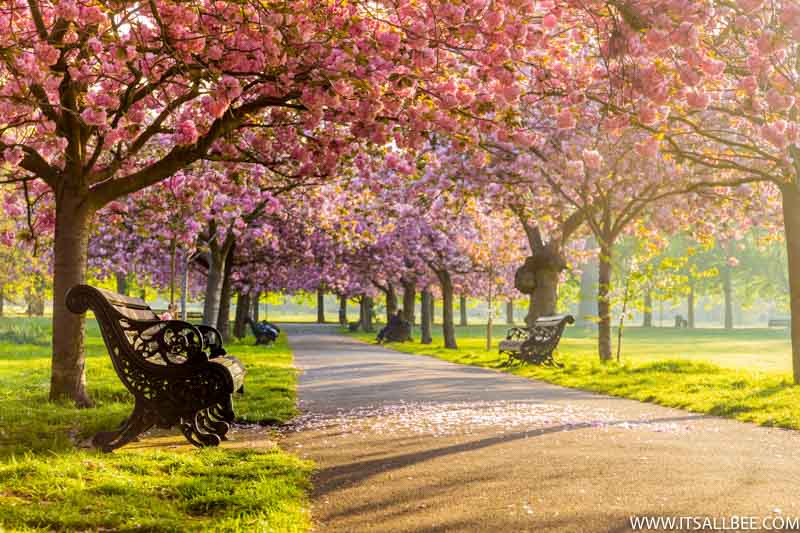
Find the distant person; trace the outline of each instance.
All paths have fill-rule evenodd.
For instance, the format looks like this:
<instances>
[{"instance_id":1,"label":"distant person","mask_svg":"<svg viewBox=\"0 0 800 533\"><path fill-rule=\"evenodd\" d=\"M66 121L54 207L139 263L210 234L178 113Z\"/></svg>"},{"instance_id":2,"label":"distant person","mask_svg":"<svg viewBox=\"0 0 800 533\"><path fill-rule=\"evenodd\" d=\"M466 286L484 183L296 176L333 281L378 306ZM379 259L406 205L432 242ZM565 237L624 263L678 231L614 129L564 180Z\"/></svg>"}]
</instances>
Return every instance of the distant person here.
<instances>
[{"instance_id":1,"label":"distant person","mask_svg":"<svg viewBox=\"0 0 800 533\"><path fill-rule=\"evenodd\" d=\"M280 333L280 328L275 324L265 321L255 322L250 317L246 317L245 323L250 324L252 330L256 338L256 344L269 344L275 341L278 337Z\"/></svg>"},{"instance_id":2,"label":"distant person","mask_svg":"<svg viewBox=\"0 0 800 533\"><path fill-rule=\"evenodd\" d=\"M175 320L177 316L177 306L171 303L166 311L160 315L160 319L165 321L170 320Z\"/></svg>"},{"instance_id":3,"label":"distant person","mask_svg":"<svg viewBox=\"0 0 800 533\"><path fill-rule=\"evenodd\" d=\"M403 318L403 310L399 309L395 314L390 316L389 320L386 326L382 328L379 332L377 336L377 342L380 343L385 341L387 334L390 330L400 328L404 326L405 322Z\"/></svg>"}]
</instances>

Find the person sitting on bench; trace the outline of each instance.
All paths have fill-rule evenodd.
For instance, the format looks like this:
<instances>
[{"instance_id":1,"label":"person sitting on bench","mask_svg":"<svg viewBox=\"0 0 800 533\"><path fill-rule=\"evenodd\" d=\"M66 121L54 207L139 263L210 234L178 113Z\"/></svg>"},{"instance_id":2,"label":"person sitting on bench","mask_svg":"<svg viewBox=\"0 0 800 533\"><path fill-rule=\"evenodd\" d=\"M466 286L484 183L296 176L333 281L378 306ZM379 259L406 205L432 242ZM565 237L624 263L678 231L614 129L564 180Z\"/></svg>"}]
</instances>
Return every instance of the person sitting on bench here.
<instances>
[{"instance_id":1,"label":"person sitting on bench","mask_svg":"<svg viewBox=\"0 0 800 533\"><path fill-rule=\"evenodd\" d=\"M247 317L244 322L250 324L251 328L256 339L256 344L270 344L278 338L280 332L280 328L274 324L266 321L255 322L249 317Z\"/></svg>"},{"instance_id":2,"label":"person sitting on bench","mask_svg":"<svg viewBox=\"0 0 800 533\"><path fill-rule=\"evenodd\" d=\"M387 325L380 330L377 336L377 342L380 343L385 341L389 335L387 334L392 330L397 330L404 327L405 321L403 318L403 310L399 309L394 315L391 315Z\"/></svg>"}]
</instances>

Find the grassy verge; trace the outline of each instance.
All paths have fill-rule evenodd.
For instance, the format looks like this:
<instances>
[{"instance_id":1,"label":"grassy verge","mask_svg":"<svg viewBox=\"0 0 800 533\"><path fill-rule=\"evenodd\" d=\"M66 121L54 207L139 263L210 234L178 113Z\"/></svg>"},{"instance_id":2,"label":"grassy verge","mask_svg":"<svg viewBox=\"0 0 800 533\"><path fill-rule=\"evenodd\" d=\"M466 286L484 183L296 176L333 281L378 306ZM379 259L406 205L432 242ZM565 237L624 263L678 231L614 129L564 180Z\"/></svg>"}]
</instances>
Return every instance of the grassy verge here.
<instances>
[{"instance_id":1,"label":"grassy verge","mask_svg":"<svg viewBox=\"0 0 800 533\"><path fill-rule=\"evenodd\" d=\"M628 330L622 363L601 364L597 358L591 336L581 331L571 331L561 344L556 356L565 366L559 369L526 365L503 368L506 358L498 355L495 342L491 350L486 350L483 328L471 327L458 329L459 350L443 349L441 337L435 337L432 345L422 345L417 342L392 344L391 348L404 352L430 356L457 363L500 370L561 385L746 421L768 426L800 429L800 387L792 385L791 374L769 369L778 365L777 356L790 357L790 353L783 353L783 345L787 343L785 332L749 330L729 332L718 330ZM356 333L350 335L371 342L375 335Z\"/></svg>"},{"instance_id":2,"label":"grassy verge","mask_svg":"<svg viewBox=\"0 0 800 533\"><path fill-rule=\"evenodd\" d=\"M230 449L191 450L121 449L111 454L77 449L75 443L97 431L115 427L132 410L132 399L116 377L95 324L89 323L87 345L87 379L96 408L79 410L69 405L47 403L49 379L49 328L46 322L33 319L0 319L0 531L142 530L147 531L306 531L309 526L306 498L312 466L277 448L236 450ZM235 401L238 414L243 421L270 424L284 421L295 414L294 399L295 374L291 367L292 355L283 336L274 347L253 346L253 338L230 344L229 352L240 357L248 369L245 395Z\"/></svg>"}]
</instances>

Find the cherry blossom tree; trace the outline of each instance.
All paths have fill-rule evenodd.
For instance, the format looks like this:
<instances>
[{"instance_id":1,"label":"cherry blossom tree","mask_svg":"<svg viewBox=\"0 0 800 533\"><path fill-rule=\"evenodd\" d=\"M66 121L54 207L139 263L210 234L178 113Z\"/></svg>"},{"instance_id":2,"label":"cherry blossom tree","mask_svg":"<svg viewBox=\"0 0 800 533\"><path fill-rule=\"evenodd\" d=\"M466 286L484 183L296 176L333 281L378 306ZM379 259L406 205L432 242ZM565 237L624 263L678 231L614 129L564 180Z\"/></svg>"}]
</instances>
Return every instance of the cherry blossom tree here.
<instances>
[{"instance_id":1,"label":"cherry blossom tree","mask_svg":"<svg viewBox=\"0 0 800 533\"><path fill-rule=\"evenodd\" d=\"M797 146L800 132L796 102L798 96L800 44L800 9L794 1L741 0L733 3L713 0L691 3L673 0L650 0L642 2L589 2L581 7L597 23L586 27L587 56L595 59L592 75L587 78L584 95L616 113L615 128L635 127L649 133L656 148L680 162L689 162L701 170L691 182L697 189L721 185L735 187L750 183L762 183L779 191L786 239L791 293L794 380L800 384L800 245L797 237L800 233L800 153ZM751 193L762 194L759 187L738 187L744 197Z\"/></svg>"},{"instance_id":2,"label":"cherry blossom tree","mask_svg":"<svg viewBox=\"0 0 800 533\"><path fill-rule=\"evenodd\" d=\"M526 2L475 2L464 7L445 2L412 3L364 2L337 3L287 0L278 4L181 2L169 0L109 6L78 0L9 2L0 7L0 76L4 81L0 94L1 149L5 182L41 180L53 191L55 208L54 265L54 327L51 399L69 398L84 406L91 403L85 388L82 317L69 314L63 298L69 287L85 281L89 230L94 213L113 200L152 185L203 159L273 163L288 151L306 174L330 175L353 135L379 143L415 144L432 127L455 133L474 116L502 115L502 105L491 98L492 91L509 88L516 82L503 65L513 60L525 46L538 44L527 28L541 24Z\"/></svg>"}]
</instances>

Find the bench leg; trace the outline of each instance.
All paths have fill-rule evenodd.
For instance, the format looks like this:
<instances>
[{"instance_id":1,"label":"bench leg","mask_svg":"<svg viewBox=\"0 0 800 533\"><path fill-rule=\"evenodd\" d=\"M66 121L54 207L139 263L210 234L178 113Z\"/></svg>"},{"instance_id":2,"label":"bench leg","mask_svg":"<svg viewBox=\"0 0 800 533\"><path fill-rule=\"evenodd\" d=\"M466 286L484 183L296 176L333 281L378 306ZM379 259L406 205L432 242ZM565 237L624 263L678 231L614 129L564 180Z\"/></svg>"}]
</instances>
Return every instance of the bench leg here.
<instances>
[{"instance_id":1,"label":"bench leg","mask_svg":"<svg viewBox=\"0 0 800 533\"><path fill-rule=\"evenodd\" d=\"M212 406L209 410L212 415L217 419L232 424L235 420L235 414L230 396L228 396L224 402Z\"/></svg>"},{"instance_id":2,"label":"bench leg","mask_svg":"<svg viewBox=\"0 0 800 533\"><path fill-rule=\"evenodd\" d=\"M182 432L187 440L196 447L204 447L217 446L222 440L220 436L216 434L208 432L201 428L202 421L200 421L201 413L199 412L189 419L182 419L179 425Z\"/></svg>"},{"instance_id":3,"label":"bench leg","mask_svg":"<svg viewBox=\"0 0 800 533\"><path fill-rule=\"evenodd\" d=\"M501 368L507 368L523 362L519 357L519 354L516 352L504 352L500 355L505 355L509 358L505 362L501 364Z\"/></svg>"},{"instance_id":4,"label":"bench leg","mask_svg":"<svg viewBox=\"0 0 800 533\"><path fill-rule=\"evenodd\" d=\"M97 433L92 440L93 446L100 449L105 452L110 452L136 439L140 435L155 425L155 420L147 414L146 410L137 403L132 414L121 424L118 430Z\"/></svg>"},{"instance_id":5,"label":"bench leg","mask_svg":"<svg viewBox=\"0 0 800 533\"><path fill-rule=\"evenodd\" d=\"M230 424L217 418L214 414L213 408L209 408L198 413L198 424L200 428L209 433L218 435L222 441L228 440L226 435L230 428Z\"/></svg>"},{"instance_id":6,"label":"bench leg","mask_svg":"<svg viewBox=\"0 0 800 533\"><path fill-rule=\"evenodd\" d=\"M557 361L556 361L551 353L546 359L544 363L543 364L554 367L555 368L564 368L564 364Z\"/></svg>"}]
</instances>

